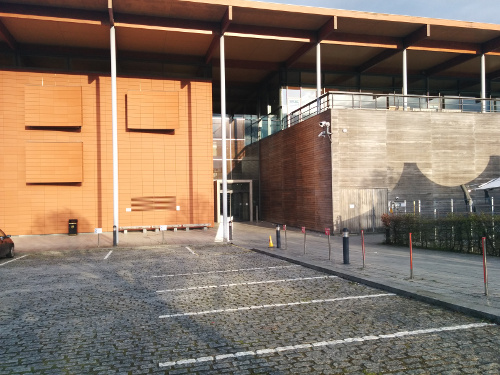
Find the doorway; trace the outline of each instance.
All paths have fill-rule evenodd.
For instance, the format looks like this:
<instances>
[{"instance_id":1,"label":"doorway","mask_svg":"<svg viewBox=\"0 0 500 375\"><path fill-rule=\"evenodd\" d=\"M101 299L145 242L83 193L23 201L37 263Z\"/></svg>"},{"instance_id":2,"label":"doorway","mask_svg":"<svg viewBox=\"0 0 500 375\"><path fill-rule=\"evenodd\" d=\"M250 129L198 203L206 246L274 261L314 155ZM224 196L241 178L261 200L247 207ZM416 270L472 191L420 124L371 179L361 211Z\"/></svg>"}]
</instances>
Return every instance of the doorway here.
<instances>
[{"instance_id":1,"label":"doorway","mask_svg":"<svg viewBox=\"0 0 500 375\"><path fill-rule=\"evenodd\" d=\"M227 187L227 214L230 221L237 222L253 222L253 209L252 204L253 198L252 191L253 185L251 180L228 180ZM223 221L223 207L222 202L223 198L222 187L222 181L217 179L216 184L217 189L216 194L217 200L216 204L217 210L215 221L219 223Z\"/></svg>"}]
</instances>

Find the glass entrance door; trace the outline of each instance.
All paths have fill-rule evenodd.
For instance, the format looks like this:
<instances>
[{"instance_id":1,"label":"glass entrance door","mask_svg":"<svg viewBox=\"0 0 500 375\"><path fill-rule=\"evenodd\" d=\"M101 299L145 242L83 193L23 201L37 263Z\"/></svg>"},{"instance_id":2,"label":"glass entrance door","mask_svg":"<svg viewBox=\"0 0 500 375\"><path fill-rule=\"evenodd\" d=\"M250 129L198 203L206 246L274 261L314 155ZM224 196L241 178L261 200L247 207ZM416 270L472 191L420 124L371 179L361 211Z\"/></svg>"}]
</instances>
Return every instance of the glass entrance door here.
<instances>
[{"instance_id":1,"label":"glass entrance door","mask_svg":"<svg viewBox=\"0 0 500 375\"><path fill-rule=\"evenodd\" d=\"M235 181L228 183L227 198L227 213L230 220L237 222L251 221L251 196L250 192L251 184L248 182L240 182ZM222 204L223 196L222 192L219 193L219 212L220 218L222 218L223 210Z\"/></svg>"}]
</instances>

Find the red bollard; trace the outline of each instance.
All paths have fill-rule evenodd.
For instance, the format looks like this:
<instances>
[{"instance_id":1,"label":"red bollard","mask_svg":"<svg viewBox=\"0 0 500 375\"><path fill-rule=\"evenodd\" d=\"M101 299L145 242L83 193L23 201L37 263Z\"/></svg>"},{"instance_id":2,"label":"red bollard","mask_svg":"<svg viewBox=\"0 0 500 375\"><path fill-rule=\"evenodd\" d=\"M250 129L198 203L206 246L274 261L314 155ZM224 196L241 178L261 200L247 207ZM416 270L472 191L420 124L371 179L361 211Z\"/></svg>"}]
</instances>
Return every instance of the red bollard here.
<instances>
[{"instance_id":1,"label":"red bollard","mask_svg":"<svg viewBox=\"0 0 500 375\"><path fill-rule=\"evenodd\" d=\"M482 241L483 259L483 265L484 281L485 291L485 295L488 296L488 277L487 272L486 253L485 242L486 238L484 237L482 237Z\"/></svg>"},{"instance_id":2,"label":"red bollard","mask_svg":"<svg viewBox=\"0 0 500 375\"><path fill-rule=\"evenodd\" d=\"M413 279L413 263L412 246L412 233L409 233L409 237L410 253L410 279Z\"/></svg>"},{"instance_id":3,"label":"red bollard","mask_svg":"<svg viewBox=\"0 0 500 375\"><path fill-rule=\"evenodd\" d=\"M363 264L363 270L365 267L365 245L364 234L364 230L361 230L362 242L362 248Z\"/></svg>"}]
</instances>

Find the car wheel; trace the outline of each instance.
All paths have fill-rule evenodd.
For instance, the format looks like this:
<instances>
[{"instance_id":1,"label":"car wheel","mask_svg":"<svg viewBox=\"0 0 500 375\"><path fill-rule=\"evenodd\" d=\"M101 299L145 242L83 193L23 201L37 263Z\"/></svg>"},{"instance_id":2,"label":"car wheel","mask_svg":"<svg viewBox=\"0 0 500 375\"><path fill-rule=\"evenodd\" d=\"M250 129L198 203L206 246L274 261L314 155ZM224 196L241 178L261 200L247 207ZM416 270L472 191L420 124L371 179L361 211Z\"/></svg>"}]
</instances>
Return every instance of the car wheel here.
<instances>
[{"instance_id":1,"label":"car wheel","mask_svg":"<svg viewBox=\"0 0 500 375\"><path fill-rule=\"evenodd\" d=\"M12 247L10 248L8 254L7 252L7 257L9 258L13 258L14 256L14 246L10 246Z\"/></svg>"}]
</instances>

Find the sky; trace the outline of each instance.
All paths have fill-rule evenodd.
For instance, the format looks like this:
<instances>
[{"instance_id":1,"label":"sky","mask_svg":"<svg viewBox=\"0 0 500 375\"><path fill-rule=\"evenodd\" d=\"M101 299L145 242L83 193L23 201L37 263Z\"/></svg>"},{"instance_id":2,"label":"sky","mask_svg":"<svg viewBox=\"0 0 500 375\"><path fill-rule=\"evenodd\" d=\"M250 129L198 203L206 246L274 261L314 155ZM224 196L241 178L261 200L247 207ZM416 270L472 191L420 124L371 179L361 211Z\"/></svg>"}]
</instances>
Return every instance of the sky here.
<instances>
[{"instance_id":1,"label":"sky","mask_svg":"<svg viewBox=\"0 0 500 375\"><path fill-rule=\"evenodd\" d=\"M455 20L487 23L500 24L500 0L273 0L268 2L329 8L372 12L425 17Z\"/></svg>"}]
</instances>

